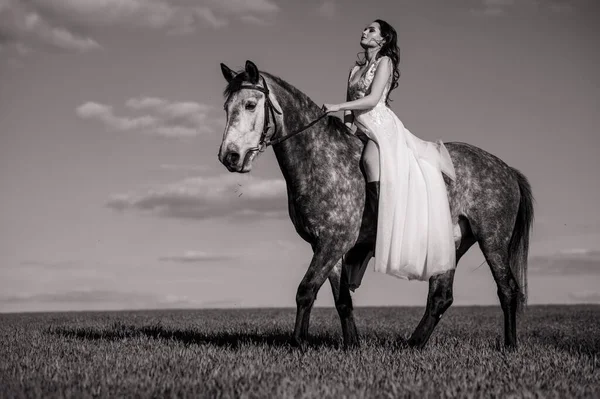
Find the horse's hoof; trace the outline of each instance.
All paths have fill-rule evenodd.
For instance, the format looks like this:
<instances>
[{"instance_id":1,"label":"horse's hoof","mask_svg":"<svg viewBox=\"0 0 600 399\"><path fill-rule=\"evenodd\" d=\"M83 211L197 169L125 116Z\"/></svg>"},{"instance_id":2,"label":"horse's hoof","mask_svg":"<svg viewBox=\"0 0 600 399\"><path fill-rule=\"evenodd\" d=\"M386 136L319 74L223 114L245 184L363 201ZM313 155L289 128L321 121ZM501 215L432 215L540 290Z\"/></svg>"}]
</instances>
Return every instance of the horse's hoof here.
<instances>
[{"instance_id":1,"label":"horse's hoof","mask_svg":"<svg viewBox=\"0 0 600 399\"><path fill-rule=\"evenodd\" d=\"M400 337L402 338L398 338L395 343L397 348L400 349L406 349L410 347L410 345L408 341L404 338Z\"/></svg>"},{"instance_id":2,"label":"horse's hoof","mask_svg":"<svg viewBox=\"0 0 600 399\"><path fill-rule=\"evenodd\" d=\"M516 342L510 341L506 341L502 342L502 340L497 338L494 345L496 350L500 352L513 352L518 350Z\"/></svg>"},{"instance_id":3,"label":"horse's hoof","mask_svg":"<svg viewBox=\"0 0 600 399\"><path fill-rule=\"evenodd\" d=\"M504 348L503 349L508 352L514 352L518 350L518 348L517 344L512 342L509 342L504 344Z\"/></svg>"},{"instance_id":4,"label":"horse's hoof","mask_svg":"<svg viewBox=\"0 0 600 399\"><path fill-rule=\"evenodd\" d=\"M423 342L419 340L410 338L408 341L404 340L405 344L405 347L408 348L416 349L420 350L424 348L426 344L426 342Z\"/></svg>"},{"instance_id":5,"label":"horse's hoof","mask_svg":"<svg viewBox=\"0 0 600 399\"><path fill-rule=\"evenodd\" d=\"M345 342L343 347L345 351L360 349L360 342L357 340L353 340L351 341Z\"/></svg>"},{"instance_id":6,"label":"horse's hoof","mask_svg":"<svg viewBox=\"0 0 600 399\"><path fill-rule=\"evenodd\" d=\"M299 349L303 354L307 352L308 346L307 342L298 337L293 337L292 340L292 346Z\"/></svg>"}]
</instances>

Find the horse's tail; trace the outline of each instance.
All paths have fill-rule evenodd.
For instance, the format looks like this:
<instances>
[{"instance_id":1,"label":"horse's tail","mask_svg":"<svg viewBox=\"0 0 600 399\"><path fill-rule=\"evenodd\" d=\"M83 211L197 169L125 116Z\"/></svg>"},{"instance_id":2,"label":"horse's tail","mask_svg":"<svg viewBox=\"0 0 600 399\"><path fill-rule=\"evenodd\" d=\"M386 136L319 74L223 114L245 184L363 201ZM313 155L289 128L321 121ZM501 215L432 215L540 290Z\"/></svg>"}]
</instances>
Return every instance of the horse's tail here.
<instances>
[{"instance_id":1,"label":"horse's tail","mask_svg":"<svg viewBox=\"0 0 600 399\"><path fill-rule=\"evenodd\" d=\"M509 244L509 252L508 256L510 269L519 286L520 290L517 306L518 312L522 312L527 304L527 261L529 245L529 234L532 227L534 216L533 197L531 187L527 179L521 172L514 168L511 168L518 182L520 193L520 199L518 211L514 229Z\"/></svg>"}]
</instances>

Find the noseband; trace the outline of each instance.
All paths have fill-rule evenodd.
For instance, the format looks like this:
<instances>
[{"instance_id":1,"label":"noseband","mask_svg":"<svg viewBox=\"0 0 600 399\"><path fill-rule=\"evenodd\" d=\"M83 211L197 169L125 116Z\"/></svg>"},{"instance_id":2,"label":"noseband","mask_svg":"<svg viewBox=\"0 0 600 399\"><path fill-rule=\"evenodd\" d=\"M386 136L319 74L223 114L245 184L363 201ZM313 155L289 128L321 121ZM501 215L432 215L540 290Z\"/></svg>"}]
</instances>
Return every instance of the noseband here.
<instances>
[{"instance_id":1,"label":"noseband","mask_svg":"<svg viewBox=\"0 0 600 399\"><path fill-rule=\"evenodd\" d=\"M264 112L265 117L263 129L258 146L249 149L248 151L254 151L263 152L268 146L278 144L306 130L325 117L328 113L324 113L312 122L288 135L271 140L272 137L276 134L278 129L275 114L282 115L282 112L277 109L270 100L269 93L269 89L263 76L261 75L263 86L259 86L254 84L242 84L238 90L247 89L256 90L261 92L265 95ZM267 136L269 128L270 120L271 115L273 119L273 133L269 136Z\"/></svg>"}]
</instances>

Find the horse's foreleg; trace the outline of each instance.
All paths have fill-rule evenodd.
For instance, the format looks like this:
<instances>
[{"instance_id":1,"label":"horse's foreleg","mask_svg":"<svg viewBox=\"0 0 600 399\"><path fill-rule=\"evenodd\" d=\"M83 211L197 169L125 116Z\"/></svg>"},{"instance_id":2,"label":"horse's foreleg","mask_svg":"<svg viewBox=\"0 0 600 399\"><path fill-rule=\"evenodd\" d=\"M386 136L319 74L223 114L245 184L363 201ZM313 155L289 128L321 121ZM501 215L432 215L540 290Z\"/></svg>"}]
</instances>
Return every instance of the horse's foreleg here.
<instances>
[{"instance_id":1,"label":"horse's foreleg","mask_svg":"<svg viewBox=\"0 0 600 399\"><path fill-rule=\"evenodd\" d=\"M337 261L342 258L342 251L328 248L322 248L315 251L310 265L298 288L296 297L297 311L293 342L303 350L306 349L310 316L310 313L318 292L321 287L330 274Z\"/></svg>"},{"instance_id":2,"label":"horse's foreleg","mask_svg":"<svg viewBox=\"0 0 600 399\"><path fill-rule=\"evenodd\" d=\"M353 306L348 283L348 275L346 267L344 267L342 261L338 261L329 275L329 279L336 306L341 322L345 350L346 349L359 346L359 339L357 330L353 315Z\"/></svg>"}]
</instances>

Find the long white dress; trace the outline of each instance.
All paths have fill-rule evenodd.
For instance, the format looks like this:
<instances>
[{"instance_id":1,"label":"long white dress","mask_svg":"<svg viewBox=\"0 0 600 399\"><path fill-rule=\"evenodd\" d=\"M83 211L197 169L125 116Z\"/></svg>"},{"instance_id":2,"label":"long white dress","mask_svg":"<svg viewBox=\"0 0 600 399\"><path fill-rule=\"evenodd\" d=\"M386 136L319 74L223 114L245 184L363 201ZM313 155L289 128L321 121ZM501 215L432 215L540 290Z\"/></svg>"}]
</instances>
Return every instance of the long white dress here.
<instances>
[{"instance_id":1,"label":"long white dress","mask_svg":"<svg viewBox=\"0 0 600 399\"><path fill-rule=\"evenodd\" d=\"M455 180L455 172L451 159L443 143L424 141L413 135L384 102L393 80L390 75L381 98L374 108L366 110L354 111L354 121L358 129L377 144L379 150L380 184L377 230L374 258L376 271L389 274L402 279L426 281L432 276L455 268L455 246L447 192L442 173ZM350 73L348 90L351 101L368 95L378 64L382 58L378 58L358 80L354 76L359 67L355 66Z\"/></svg>"}]
</instances>

